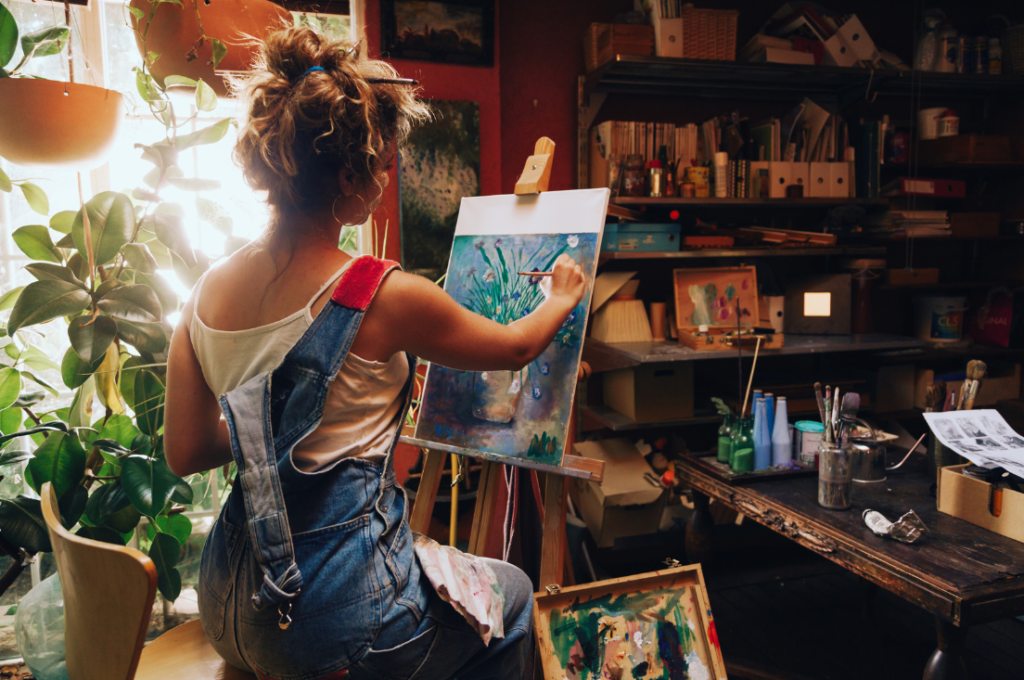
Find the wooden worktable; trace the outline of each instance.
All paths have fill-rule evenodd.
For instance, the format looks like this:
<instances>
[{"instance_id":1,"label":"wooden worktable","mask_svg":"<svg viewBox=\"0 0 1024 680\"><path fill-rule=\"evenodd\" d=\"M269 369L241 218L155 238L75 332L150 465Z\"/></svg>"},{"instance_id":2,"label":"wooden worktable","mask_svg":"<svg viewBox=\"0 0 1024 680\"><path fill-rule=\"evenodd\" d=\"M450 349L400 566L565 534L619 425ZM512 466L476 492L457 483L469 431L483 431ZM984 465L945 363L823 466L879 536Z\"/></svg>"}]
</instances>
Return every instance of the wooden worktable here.
<instances>
[{"instance_id":1,"label":"wooden worktable","mask_svg":"<svg viewBox=\"0 0 1024 680\"><path fill-rule=\"evenodd\" d=\"M713 522L707 508L712 498L875 584L893 592L937 617L938 647L926 666L924 680L942 680L968 677L960 652L967 628L973 624L1024 614L1024 544L939 512L930 490L924 455L915 455L898 471L890 472L887 480L873 484L854 484L853 507L845 511L826 510L817 504L817 477L778 479L733 487L686 463L676 465L676 473L693 488L695 511L688 526L686 544L689 560L703 563L705 572L713 572ZM863 510L875 509L893 521L912 508L928 528L928 533L914 544L908 545L874 535L862 521ZM890 451L889 464L897 462L903 451Z\"/></svg>"}]
</instances>

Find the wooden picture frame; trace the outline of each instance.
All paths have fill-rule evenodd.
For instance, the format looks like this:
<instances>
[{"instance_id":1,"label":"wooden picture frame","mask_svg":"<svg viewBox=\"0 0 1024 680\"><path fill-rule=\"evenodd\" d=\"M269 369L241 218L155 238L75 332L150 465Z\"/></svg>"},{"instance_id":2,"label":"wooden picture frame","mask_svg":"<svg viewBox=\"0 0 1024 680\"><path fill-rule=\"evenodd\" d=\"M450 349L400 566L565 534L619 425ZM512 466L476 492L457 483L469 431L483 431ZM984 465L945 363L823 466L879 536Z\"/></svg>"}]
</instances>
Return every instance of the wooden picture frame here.
<instances>
[{"instance_id":1,"label":"wooden picture frame","mask_svg":"<svg viewBox=\"0 0 1024 680\"><path fill-rule=\"evenodd\" d=\"M677 668L684 666L689 677L706 677L712 680L728 680L700 564L694 564L566 588L550 587L548 592L534 594L534 627L544 680L576 680L584 675L595 678L608 677L603 670L608 663L616 664L621 677L661 677L659 667L663 665L662 650L678 642L678 657L667 662ZM656 611L658 606L673 607L672 617L685 616L686 626L681 633L668 615ZM586 638L595 624L600 638L595 644L593 636L588 637L589 652L583 652L579 640L581 628L588 628L582 635ZM598 620L585 613L600 610ZM596 658L586 659L582 655L592 652ZM704 674L691 666L700 663ZM617 607L627 613L615 614Z\"/></svg>"},{"instance_id":2,"label":"wooden picture frame","mask_svg":"<svg viewBox=\"0 0 1024 680\"><path fill-rule=\"evenodd\" d=\"M494 63L494 0L430 0L426 2L409 0L380 0L382 40L382 51L386 58L419 60L439 63L491 67Z\"/></svg>"}]
</instances>

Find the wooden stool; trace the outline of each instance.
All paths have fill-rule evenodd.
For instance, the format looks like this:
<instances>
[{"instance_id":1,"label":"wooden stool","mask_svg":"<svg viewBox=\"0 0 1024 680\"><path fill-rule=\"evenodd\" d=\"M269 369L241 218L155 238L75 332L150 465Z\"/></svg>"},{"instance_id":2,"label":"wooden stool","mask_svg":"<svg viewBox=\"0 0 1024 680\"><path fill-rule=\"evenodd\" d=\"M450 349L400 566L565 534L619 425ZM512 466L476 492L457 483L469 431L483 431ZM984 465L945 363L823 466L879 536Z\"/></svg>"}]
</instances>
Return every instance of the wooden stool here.
<instances>
[{"instance_id":1,"label":"wooden stool","mask_svg":"<svg viewBox=\"0 0 1024 680\"><path fill-rule=\"evenodd\" d=\"M41 505L50 538L62 588L65 622L65 650L68 676L75 680L253 680L255 676L228 665L211 647L198 619L174 628L143 648L157 588L157 571L151 559L138 550L74 536L61 525L57 499L50 484L43 485Z\"/></svg>"}]
</instances>

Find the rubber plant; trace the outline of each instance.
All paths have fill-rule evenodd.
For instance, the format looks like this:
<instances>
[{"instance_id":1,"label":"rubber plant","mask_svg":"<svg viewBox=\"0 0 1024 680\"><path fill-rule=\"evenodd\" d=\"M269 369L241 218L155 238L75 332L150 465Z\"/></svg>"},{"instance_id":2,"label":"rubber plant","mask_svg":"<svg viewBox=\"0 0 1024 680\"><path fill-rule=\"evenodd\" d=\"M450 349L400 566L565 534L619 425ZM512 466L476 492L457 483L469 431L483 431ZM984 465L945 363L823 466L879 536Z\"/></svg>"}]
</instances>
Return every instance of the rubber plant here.
<instances>
[{"instance_id":1,"label":"rubber plant","mask_svg":"<svg viewBox=\"0 0 1024 680\"><path fill-rule=\"evenodd\" d=\"M163 432L166 359L171 328L167 318L182 302L157 270L171 270L190 287L210 265L208 257L192 248L184 229L184 208L160 195L170 186L194 193L199 218L226 234L229 252L245 243L231 234L232 222L215 202L199 194L219 188L217 180L186 178L177 161L184 150L221 141L230 127L228 118L188 134L180 130L193 119L177 116L168 90L174 87L195 88L195 107L200 113L214 110L218 98L207 84L172 75L159 85L144 67L135 69L138 94L165 128L164 136L152 144L135 145L152 168L131 195L105 190L88 199L80 210L50 213L46 196L38 186L0 174L0 191L19 186L34 211L48 218L46 222L21 226L13 232L13 240L32 261L24 268L37 280L0 296L0 310L12 310L0 334L0 474L15 472L11 466L27 461L25 480L36 492L49 481L58 493L63 524L80 535L116 544L126 544L143 517L149 518L151 545L148 553L157 566L159 591L171 601L181 592L181 577L176 565L192 524L182 513L194 500L190 484L172 472L165 461ZM0 499L0 548L14 558L14 564L0 580L0 594L9 587L34 554L51 550L38 499L22 496ZM46 323L66 333L71 347L61 356L48 356L35 343ZM39 371L57 368L70 395L42 378ZM58 398L59 408L39 409L48 393Z\"/></svg>"}]
</instances>

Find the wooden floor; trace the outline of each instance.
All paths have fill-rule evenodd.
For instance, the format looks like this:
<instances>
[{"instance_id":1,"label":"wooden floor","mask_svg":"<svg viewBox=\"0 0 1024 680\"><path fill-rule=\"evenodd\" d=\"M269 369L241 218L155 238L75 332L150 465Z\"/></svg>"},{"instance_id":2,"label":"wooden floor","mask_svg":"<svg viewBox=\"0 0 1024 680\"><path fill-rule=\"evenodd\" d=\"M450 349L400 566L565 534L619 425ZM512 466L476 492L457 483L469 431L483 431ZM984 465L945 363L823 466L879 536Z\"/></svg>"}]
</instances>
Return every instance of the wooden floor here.
<instances>
[{"instance_id":1,"label":"wooden floor","mask_svg":"<svg viewBox=\"0 0 1024 680\"><path fill-rule=\"evenodd\" d=\"M765 546L752 553L731 555L704 571L723 652L727 663L765 671L765 676L798 680L919 680L936 643L933 618L900 598L881 589L866 597L863 580L796 546ZM974 680L1019 680L1024 677L1024 622L1011 619L972 627L966 641L966 662ZM744 675L732 672L731 678Z\"/></svg>"}]
</instances>

